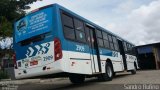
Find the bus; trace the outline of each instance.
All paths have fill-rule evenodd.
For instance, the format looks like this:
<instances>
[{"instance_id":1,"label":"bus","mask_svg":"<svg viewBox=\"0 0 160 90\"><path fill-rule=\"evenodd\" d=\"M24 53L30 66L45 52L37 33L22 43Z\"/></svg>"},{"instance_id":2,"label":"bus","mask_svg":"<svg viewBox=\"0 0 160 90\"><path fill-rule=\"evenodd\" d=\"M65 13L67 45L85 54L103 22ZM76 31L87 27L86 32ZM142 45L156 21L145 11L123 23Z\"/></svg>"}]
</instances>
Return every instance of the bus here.
<instances>
[{"instance_id":1,"label":"bus","mask_svg":"<svg viewBox=\"0 0 160 90\"><path fill-rule=\"evenodd\" d=\"M138 66L137 63L137 59L135 55L135 51L134 49L135 45L126 40L103 28L82 17L67 9L57 4L53 4L51 5L45 6L32 11L32 12L17 20L14 24L13 46L15 51L14 58L14 64L15 78L17 79L30 78L37 77L50 76L61 73L69 78L72 83L83 83L86 77L90 76L94 76L101 80L106 81L111 80L116 73L121 72L125 72L127 71L133 73L131 74L136 74L136 70Z\"/></svg>"}]
</instances>

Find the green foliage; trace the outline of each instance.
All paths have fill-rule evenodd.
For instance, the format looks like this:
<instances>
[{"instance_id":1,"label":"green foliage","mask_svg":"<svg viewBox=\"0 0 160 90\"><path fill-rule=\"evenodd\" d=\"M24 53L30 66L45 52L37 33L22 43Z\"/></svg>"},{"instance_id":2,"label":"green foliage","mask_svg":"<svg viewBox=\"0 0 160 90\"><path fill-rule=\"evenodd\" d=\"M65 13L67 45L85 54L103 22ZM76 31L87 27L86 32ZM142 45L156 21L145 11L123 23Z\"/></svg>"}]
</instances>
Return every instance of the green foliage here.
<instances>
[{"instance_id":1,"label":"green foliage","mask_svg":"<svg viewBox=\"0 0 160 90\"><path fill-rule=\"evenodd\" d=\"M32 2L36 2L38 0L0 0L0 38L1 36L5 37L7 36L11 36L13 31L12 24L16 19L20 18L20 17L25 15L25 11L24 10L31 8L27 5L34 3Z\"/></svg>"},{"instance_id":2,"label":"green foliage","mask_svg":"<svg viewBox=\"0 0 160 90\"><path fill-rule=\"evenodd\" d=\"M11 38L12 34L12 23L8 21L5 17L1 17L1 21L2 19L1 23L2 21L0 28L0 37L3 37L10 36Z\"/></svg>"},{"instance_id":3,"label":"green foliage","mask_svg":"<svg viewBox=\"0 0 160 90\"><path fill-rule=\"evenodd\" d=\"M34 3L32 2L36 2L38 0L0 0L0 16L4 16L8 19L6 20L13 21L21 16L25 14L25 11L23 10L31 8L27 5Z\"/></svg>"},{"instance_id":4,"label":"green foliage","mask_svg":"<svg viewBox=\"0 0 160 90\"><path fill-rule=\"evenodd\" d=\"M0 80L3 79L8 79L9 77L7 73L7 72L0 70Z\"/></svg>"}]
</instances>

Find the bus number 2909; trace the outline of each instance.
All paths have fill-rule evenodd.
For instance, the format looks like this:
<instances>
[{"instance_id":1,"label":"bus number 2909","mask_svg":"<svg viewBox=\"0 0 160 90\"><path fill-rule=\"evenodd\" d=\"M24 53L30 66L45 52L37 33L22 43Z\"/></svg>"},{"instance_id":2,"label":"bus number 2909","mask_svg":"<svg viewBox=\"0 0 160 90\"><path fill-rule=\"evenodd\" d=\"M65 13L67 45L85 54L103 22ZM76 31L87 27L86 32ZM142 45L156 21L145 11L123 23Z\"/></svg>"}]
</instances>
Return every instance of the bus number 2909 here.
<instances>
[{"instance_id":1,"label":"bus number 2909","mask_svg":"<svg viewBox=\"0 0 160 90\"><path fill-rule=\"evenodd\" d=\"M47 56L43 57L44 61L52 60L53 58L53 56L51 55L49 56Z\"/></svg>"},{"instance_id":2,"label":"bus number 2909","mask_svg":"<svg viewBox=\"0 0 160 90\"><path fill-rule=\"evenodd\" d=\"M84 46L78 45L76 45L76 50L79 51L84 52L85 50Z\"/></svg>"}]
</instances>

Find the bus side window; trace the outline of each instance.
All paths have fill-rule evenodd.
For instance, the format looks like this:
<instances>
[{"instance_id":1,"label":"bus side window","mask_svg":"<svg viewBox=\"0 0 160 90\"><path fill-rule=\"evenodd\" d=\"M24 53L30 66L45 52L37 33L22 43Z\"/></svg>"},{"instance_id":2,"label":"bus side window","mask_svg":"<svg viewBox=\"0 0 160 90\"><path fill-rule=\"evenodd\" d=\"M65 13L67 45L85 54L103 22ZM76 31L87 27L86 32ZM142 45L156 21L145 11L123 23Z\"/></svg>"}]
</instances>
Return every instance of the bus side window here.
<instances>
[{"instance_id":1,"label":"bus side window","mask_svg":"<svg viewBox=\"0 0 160 90\"><path fill-rule=\"evenodd\" d=\"M75 38L75 36L74 29L64 26L64 34L66 38L74 40Z\"/></svg>"},{"instance_id":2,"label":"bus side window","mask_svg":"<svg viewBox=\"0 0 160 90\"><path fill-rule=\"evenodd\" d=\"M104 47L109 48L109 41L104 39Z\"/></svg>"},{"instance_id":3,"label":"bus side window","mask_svg":"<svg viewBox=\"0 0 160 90\"><path fill-rule=\"evenodd\" d=\"M103 39L108 40L108 34L106 32L102 32L103 36Z\"/></svg>"},{"instance_id":4,"label":"bus side window","mask_svg":"<svg viewBox=\"0 0 160 90\"><path fill-rule=\"evenodd\" d=\"M76 37L78 41L82 42L86 42L85 33L81 31L77 30L76 31Z\"/></svg>"},{"instance_id":5,"label":"bus side window","mask_svg":"<svg viewBox=\"0 0 160 90\"><path fill-rule=\"evenodd\" d=\"M112 38L112 36L110 35L108 35L110 45L110 49L114 50L114 44Z\"/></svg>"},{"instance_id":6,"label":"bus side window","mask_svg":"<svg viewBox=\"0 0 160 90\"><path fill-rule=\"evenodd\" d=\"M125 52L127 52L127 47L126 42L123 42L123 47L124 45Z\"/></svg>"},{"instance_id":7,"label":"bus side window","mask_svg":"<svg viewBox=\"0 0 160 90\"><path fill-rule=\"evenodd\" d=\"M104 45L105 48L109 48L109 47L108 34L106 32L102 32L103 37Z\"/></svg>"},{"instance_id":8,"label":"bus side window","mask_svg":"<svg viewBox=\"0 0 160 90\"><path fill-rule=\"evenodd\" d=\"M98 41L98 45L101 47L105 46L103 44L103 39L99 38L97 39Z\"/></svg>"},{"instance_id":9,"label":"bus side window","mask_svg":"<svg viewBox=\"0 0 160 90\"><path fill-rule=\"evenodd\" d=\"M96 34L97 38L98 46L103 47L104 47L103 39L102 35L102 31L98 30L96 30Z\"/></svg>"},{"instance_id":10,"label":"bus side window","mask_svg":"<svg viewBox=\"0 0 160 90\"><path fill-rule=\"evenodd\" d=\"M90 40L91 42L90 37L89 28L86 26L85 27L85 31L87 43L90 44Z\"/></svg>"},{"instance_id":11,"label":"bus side window","mask_svg":"<svg viewBox=\"0 0 160 90\"><path fill-rule=\"evenodd\" d=\"M74 28L73 23L73 18L72 17L68 15L63 13L62 16L62 21L64 26L67 26L71 28Z\"/></svg>"},{"instance_id":12,"label":"bus side window","mask_svg":"<svg viewBox=\"0 0 160 90\"><path fill-rule=\"evenodd\" d=\"M98 38L102 38L102 32L100 30L96 30L96 35Z\"/></svg>"},{"instance_id":13,"label":"bus side window","mask_svg":"<svg viewBox=\"0 0 160 90\"><path fill-rule=\"evenodd\" d=\"M79 20L74 18L74 23L76 31L77 30L83 31L84 33L84 27L83 22Z\"/></svg>"},{"instance_id":14,"label":"bus side window","mask_svg":"<svg viewBox=\"0 0 160 90\"><path fill-rule=\"evenodd\" d=\"M84 26L82 21L75 18L74 19L74 24L75 28L76 36L77 41L85 43L86 42L86 38L84 30Z\"/></svg>"},{"instance_id":15,"label":"bus side window","mask_svg":"<svg viewBox=\"0 0 160 90\"><path fill-rule=\"evenodd\" d=\"M68 15L67 15L63 13L62 14L62 15L63 29L65 38L66 38L70 39L75 40L75 33L73 23L73 18Z\"/></svg>"},{"instance_id":16,"label":"bus side window","mask_svg":"<svg viewBox=\"0 0 160 90\"><path fill-rule=\"evenodd\" d=\"M114 45L115 50L119 51L117 50L119 50L118 45L117 38L114 36L112 36Z\"/></svg>"}]
</instances>

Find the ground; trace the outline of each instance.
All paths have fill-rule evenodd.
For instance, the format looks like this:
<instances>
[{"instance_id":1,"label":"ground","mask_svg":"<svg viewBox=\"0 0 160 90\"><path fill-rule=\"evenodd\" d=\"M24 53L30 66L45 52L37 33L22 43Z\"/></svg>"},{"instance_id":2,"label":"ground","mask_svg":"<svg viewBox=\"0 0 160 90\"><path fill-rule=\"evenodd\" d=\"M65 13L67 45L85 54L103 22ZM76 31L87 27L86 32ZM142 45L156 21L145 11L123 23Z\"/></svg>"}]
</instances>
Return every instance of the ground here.
<instances>
[{"instance_id":1,"label":"ground","mask_svg":"<svg viewBox=\"0 0 160 90\"><path fill-rule=\"evenodd\" d=\"M33 80L29 80L28 82L23 83L22 81L17 85L15 85L17 89L13 89L16 90L51 90L86 90L125 90L132 90L130 89L138 90L142 90L140 89L147 90L160 90L160 80L159 76L160 74L160 70L151 70L147 71L137 71L137 74L133 75L132 76L129 72L121 73L117 74L112 81L101 82L96 79L97 78L92 78L86 79L85 83L79 85L75 85L70 82L68 78L48 79L38 80L35 82L31 82L33 83L29 82ZM2 84L2 89L0 86L0 89L6 90Z\"/></svg>"}]
</instances>

